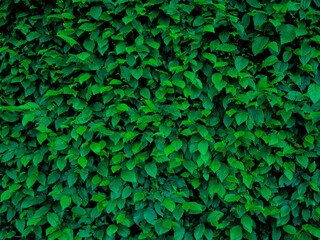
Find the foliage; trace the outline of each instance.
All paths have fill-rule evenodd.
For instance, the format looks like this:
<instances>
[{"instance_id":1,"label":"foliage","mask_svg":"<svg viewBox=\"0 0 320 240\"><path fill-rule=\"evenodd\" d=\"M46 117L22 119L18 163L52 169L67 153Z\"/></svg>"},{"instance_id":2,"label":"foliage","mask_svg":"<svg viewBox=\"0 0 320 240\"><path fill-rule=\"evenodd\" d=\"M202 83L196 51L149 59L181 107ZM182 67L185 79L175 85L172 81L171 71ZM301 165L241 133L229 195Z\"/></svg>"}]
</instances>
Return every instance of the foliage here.
<instances>
[{"instance_id":1,"label":"foliage","mask_svg":"<svg viewBox=\"0 0 320 240\"><path fill-rule=\"evenodd\" d=\"M0 238L41 239L197 239L307 239L320 238L320 170L319 166L320 76L318 71L320 58L319 0L285 0L281 1L253 0L242 1L230 0L151 1L103 0L7 0L0 3L0 61L0 156L1 160L0 171Z\"/></svg>"}]
</instances>

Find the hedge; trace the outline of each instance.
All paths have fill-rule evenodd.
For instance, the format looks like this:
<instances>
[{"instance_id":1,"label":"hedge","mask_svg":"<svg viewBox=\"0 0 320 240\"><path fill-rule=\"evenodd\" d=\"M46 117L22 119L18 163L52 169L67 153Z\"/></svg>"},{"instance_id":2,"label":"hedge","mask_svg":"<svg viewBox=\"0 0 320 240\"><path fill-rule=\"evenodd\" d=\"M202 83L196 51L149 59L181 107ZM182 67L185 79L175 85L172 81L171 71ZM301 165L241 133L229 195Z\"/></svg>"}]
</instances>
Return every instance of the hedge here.
<instances>
[{"instance_id":1,"label":"hedge","mask_svg":"<svg viewBox=\"0 0 320 240\"><path fill-rule=\"evenodd\" d=\"M0 206L0 239L47 239L51 240L110 239L155 239L159 240L244 239L297 239L308 240L320 238L320 134L320 76L319 72L320 52L320 0L246 0L150 0L8 0L0 2Z\"/></svg>"}]
</instances>

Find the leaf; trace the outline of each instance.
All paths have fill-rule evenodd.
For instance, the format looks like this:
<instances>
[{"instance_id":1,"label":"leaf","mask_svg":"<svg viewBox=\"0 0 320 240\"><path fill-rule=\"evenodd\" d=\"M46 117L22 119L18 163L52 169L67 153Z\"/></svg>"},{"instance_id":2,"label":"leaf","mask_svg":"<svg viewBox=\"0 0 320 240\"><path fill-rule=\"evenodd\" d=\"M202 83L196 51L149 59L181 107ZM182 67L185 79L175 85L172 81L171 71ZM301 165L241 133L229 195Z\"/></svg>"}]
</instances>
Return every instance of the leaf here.
<instances>
[{"instance_id":1,"label":"leaf","mask_svg":"<svg viewBox=\"0 0 320 240\"><path fill-rule=\"evenodd\" d=\"M194 234L195 239L197 240L201 239L205 232L205 226L202 222L200 225L199 223L195 229Z\"/></svg>"},{"instance_id":2,"label":"leaf","mask_svg":"<svg viewBox=\"0 0 320 240\"><path fill-rule=\"evenodd\" d=\"M254 55L255 56L261 52L262 52L262 51L266 46L269 40L269 38L267 37L257 37L253 39L252 48L252 49Z\"/></svg>"},{"instance_id":3,"label":"leaf","mask_svg":"<svg viewBox=\"0 0 320 240\"><path fill-rule=\"evenodd\" d=\"M81 74L78 78L78 80L80 83L81 84L89 79L90 79L91 75L92 74L86 73Z\"/></svg>"},{"instance_id":4,"label":"leaf","mask_svg":"<svg viewBox=\"0 0 320 240\"><path fill-rule=\"evenodd\" d=\"M248 113L245 111L241 111L235 115L235 118L238 125L240 125L245 122L247 121L248 117Z\"/></svg>"},{"instance_id":5,"label":"leaf","mask_svg":"<svg viewBox=\"0 0 320 240\"><path fill-rule=\"evenodd\" d=\"M92 52L93 52L93 51L95 47L95 43L94 41L89 39L85 39L83 45L83 46L87 51Z\"/></svg>"},{"instance_id":6,"label":"leaf","mask_svg":"<svg viewBox=\"0 0 320 240\"><path fill-rule=\"evenodd\" d=\"M98 20L102 12L102 8L99 6L93 6L95 7L91 7L90 11L90 15L96 20Z\"/></svg>"},{"instance_id":7,"label":"leaf","mask_svg":"<svg viewBox=\"0 0 320 240\"><path fill-rule=\"evenodd\" d=\"M203 155L205 155L208 151L208 146L209 146L207 141L205 140L201 140L198 145L198 151Z\"/></svg>"},{"instance_id":8,"label":"leaf","mask_svg":"<svg viewBox=\"0 0 320 240\"><path fill-rule=\"evenodd\" d=\"M95 142L93 142L90 144L90 148L94 153L99 154L102 150L103 149L106 147L106 142L104 141L100 141L99 143Z\"/></svg>"},{"instance_id":9,"label":"leaf","mask_svg":"<svg viewBox=\"0 0 320 240\"><path fill-rule=\"evenodd\" d=\"M1 195L1 202L5 201L9 199L10 199L11 195L12 197L13 191L9 190L4 191Z\"/></svg>"},{"instance_id":10,"label":"leaf","mask_svg":"<svg viewBox=\"0 0 320 240\"><path fill-rule=\"evenodd\" d=\"M61 34L57 34L57 36L61 38L65 41L71 45L72 48L75 44L78 44L78 42L72 38L66 35Z\"/></svg>"},{"instance_id":11,"label":"leaf","mask_svg":"<svg viewBox=\"0 0 320 240\"><path fill-rule=\"evenodd\" d=\"M299 164L300 165L304 168L306 169L307 168L309 164L309 160L308 157L302 155L298 155L297 154L296 159Z\"/></svg>"},{"instance_id":12,"label":"leaf","mask_svg":"<svg viewBox=\"0 0 320 240\"><path fill-rule=\"evenodd\" d=\"M255 8L261 8L262 6L258 0L247 0L247 3L251 6Z\"/></svg>"},{"instance_id":13,"label":"leaf","mask_svg":"<svg viewBox=\"0 0 320 240\"><path fill-rule=\"evenodd\" d=\"M165 154L168 155L175 151L175 147L171 145L168 145L164 150Z\"/></svg>"},{"instance_id":14,"label":"leaf","mask_svg":"<svg viewBox=\"0 0 320 240\"><path fill-rule=\"evenodd\" d=\"M79 54L77 54L77 56L78 58L83 61L89 57L90 55L91 54L87 52L83 52Z\"/></svg>"},{"instance_id":15,"label":"leaf","mask_svg":"<svg viewBox=\"0 0 320 240\"><path fill-rule=\"evenodd\" d=\"M81 30L90 32L96 29L97 27L95 24L91 23L86 23L82 24L79 28Z\"/></svg>"},{"instance_id":16,"label":"leaf","mask_svg":"<svg viewBox=\"0 0 320 240\"><path fill-rule=\"evenodd\" d=\"M57 166L60 171L62 171L66 166L67 162L66 158L61 156L62 157L58 157L57 162Z\"/></svg>"},{"instance_id":17,"label":"leaf","mask_svg":"<svg viewBox=\"0 0 320 240\"><path fill-rule=\"evenodd\" d=\"M135 193L133 198L134 202L142 201L145 197L145 196L144 192L140 192L142 191L138 192Z\"/></svg>"},{"instance_id":18,"label":"leaf","mask_svg":"<svg viewBox=\"0 0 320 240\"><path fill-rule=\"evenodd\" d=\"M226 87L227 83L226 81L222 80L222 75L220 73L216 73L212 75L212 81L214 84L216 89L217 89L220 93L222 89Z\"/></svg>"},{"instance_id":19,"label":"leaf","mask_svg":"<svg viewBox=\"0 0 320 240\"><path fill-rule=\"evenodd\" d=\"M264 188L263 186L261 190L261 194L268 202L269 200L270 199L272 195L272 191L268 188L264 186Z\"/></svg>"},{"instance_id":20,"label":"leaf","mask_svg":"<svg viewBox=\"0 0 320 240\"><path fill-rule=\"evenodd\" d=\"M283 230L288 233L293 235L294 234L298 233L297 232L296 228L294 226L290 225L285 225L284 227L283 225Z\"/></svg>"},{"instance_id":21,"label":"leaf","mask_svg":"<svg viewBox=\"0 0 320 240\"><path fill-rule=\"evenodd\" d=\"M243 182L246 186L247 188L251 189L251 185L253 178L253 176L244 172L241 172L241 174L243 177Z\"/></svg>"},{"instance_id":22,"label":"leaf","mask_svg":"<svg viewBox=\"0 0 320 240\"><path fill-rule=\"evenodd\" d=\"M132 76L136 79L138 80L142 77L143 73L143 69L139 68L141 69L133 69L131 72Z\"/></svg>"},{"instance_id":23,"label":"leaf","mask_svg":"<svg viewBox=\"0 0 320 240\"><path fill-rule=\"evenodd\" d=\"M127 54L126 57L126 61L128 65L132 67L133 66L135 65L136 61L135 55L131 54Z\"/></svg>"},{"instance_id":24,"label":"leaf","mask_svg":"<svg viewBox=\"0 0 320 240\"><path fill-rule=\"evenodd\" d=\"M245 214L246 215L243 215L241 219L241 223L244 229L250 233L252 232L252 229L254 222L251 217Z\"/></svg>"},{"instance_id":25,"label":"leaf","mask_svg":"<svg viewBox=\"0 0 320 240\"><path fill-rule=\"evenodd\" d=\"M320 229L312 226L310 224L307 228L307 229L310 233L311 234L316 237L320 238Z\"/></svg>"},{"instance_id":26,"label":"leaf","mask_svg":"<svg viewBox=\"0 0 320 240\"><path fill-rule=\"evenodd\" d=\"M121 172L121 177L124 181L131 182L137 182L137 177L135 172L133 171L125 170Z\"/></svg>"},{"instance_id":27,"label":"leaf","mask_svg":"<svg viewBox=\"0 0 320 240\"><path fill-rule=\"evenodd\" d=\"M83 168L85 168L87 164L87 159L84 157L79 157L78 160L78 164Z\"/></svg>"},{"instance_id":28,"label":"leaf","mask_svg":"<svg viewBox=\"0 0 320 240\"><path fill-rule=\"evenodd\" d=\"M146 44L147 44L151 47L155 49L159 49L160 47L160 43L153 41L151 42L146 42Z\"/></svg>"},{"instance_id":29,"label":"leaf","mask_svg":"<svg viewBox=\"0 0 320 240\"><path fill-rule=\"evenodd\" d=\"M235 66L238 72L240 72L244 69L246 68L249 63L249 60L241 56L237 56L235 60Z\"/></svg>"},{"instance_id":30,"label":"leaf","mask_svg":"<svg viewBox=\"0 0 320 240\"><path fill-rule=\"evenodd\" d=\"M22 120L22 125L25 126L26 126L28 122L32 122L33 121L35 117L34 114L25 114Z\"/></svg>"},{"instance_id":31,"label":"leaf","mask_svg":"<svg viewBox=\"0 0 320 240\"><path fill-rule=\"evenodd\" d=\"M242 229L240 225L238 225L233 227L232 227L230 231L230 239L233 240L241 240L243 236Z\"/></svg>"},{"instance_id":32,"label":"leaf","mask_svg":"<svg viewBox=\"0 0 320 240\"><path fill-rule=\"evenodd\" d=\"M216 55L215 55L211 53L205 53L204 52L203 57L209 60L210 62L215 64L217 62L217 58Z\"/></svg>"},{"instance_id":33,"label":"leaf","mask_svg":"<svg viewBox=\"0 0 320 240\"><path fill-rule=\"evenodd\" d=\"M176 206L175 202L171 199L169 198L165 198L164 202L163 202L165 207L171 212L173 212Z\"/></svg>"},{"instance_id":34,"label":"leaf","mask_svg":"<svg viewBox=\"0 0 320 240\"><path fill-rule=\"evenodd\" d=\"M310 98L315 105L320 99L320 86L314 83L313 83L309 85L308 89L308 93L310 96Z\"/></svg>"},{"instance_id":35,"label":"leaf","mask_svg":"<svg viewBox=\"0 0 320 240\"><path fill-rule=\"evenodd\" d=\"M157 220L157 215L155 211L150 207L146 208L143 214L144 217L146 221L150 224L154 225L156 218Z\"/></svg>"},{"instance_id":36,"label":"leaf","mask_svg":"<svg viewBox=\"0 0 320 240\"><path fill-rule=\"evenodd\" d=\"M35 183L37 179L37 176L36 175L32 175L28 177L26 181L27 188L31 188Z\"/></svg>"},{"instance_id":37,"label":"leaf","mask_svg":"<svg viewBox=\"0 0 320 240\"><path fill-rule=\"evenodd\" d=\"M114 235L118 230L118 227L114 224L112 224L108 226L107 231L107 235L110 237Z\"/></svg>"},{"instance_id":38,"label":"leaf","mask_svg":"<svg viewBox=\"0 0 320 240\"><path fill-rule=\"evenodd\" d=\"M296 35L296 27L294 25L290 24L282 24L280 27L280 40L281 44L289 43L293 41L295 39Z\"/></svg>"},{"instance_id":39,"label":"leaf","mask_svg":"<svg viewBox=\"0 0 320 240\"><path fill-rule=\"evenodd\" d=\"M26 36L26 40L29 41L31 41L35 39L40 37L42 35L38 32L31 32Z\"/></svg>"},{"instance_id":40,"label":"leaf","mask_svg":"<svg viewBox=\"0 0 320 240\"><path fill-rule=\"evenodd\" d=\"M181 148L183 144L181 140L179 139L175 139L171 144L173 147L174 145L175 151L177 151Z\"/></svg>"},{"instance_id":41,"label":"leaf","mask_svg":"<svg viewBox=\"0 0 320 240\"><path fill-rule=\"evenodd\" d=\"M121 104L117 105L117 110L120 111L128 111L130 108L127 104L123 103L119 103Z\"/></svg>"},{"instance_id":42,"label":"leaf","mask_svg":"<svg viewBox=\"0 0 320 240\"><path fill-rule=\"evenodd\" d=\"M56 213L50 212L47 214L47 219L49 223L52 227L54 227L58 226L60 222L59 223L59 219Z\"/></svg>"},{"instance_id":43,"label":"leaf","mask_svg":"<svg viewBox=\"0 0 320 240\"><path fill-rule=\"evenodd\" d=\"M196 74L193 72L189 71L185 71L184 74L185 77L191 80L194 80L196 78Z\"/></svg>"},{"instance_id":44,"label":"leaf","mask_svg":"<svg viewBox=\"0 0 320 240\"><path fill-rule=\"evenodd\" d=\"M60 203L63 210L70 206L71 202L71 197L67 195L65 195L60 199Z\"/></svg>"},{"instance_id":45,"label":"leaf","mask_svg":"<svg viewBox=\"0 0 320 240\"><path fill-rule=\"evenodd\" d=\"M144 168L148 175L149 175L154 178L156 178L157 172L158 168L157 170L157 165L155 163L151 162L152 163L146 163Z\"/></svg>"},{"instance_id":46,"label":"leaf","mask_svg":"<svg viewBox=\"0 0 320 240\"><path fill-rule=\"evenodd\" d=\"M220 44L217 48L217 50L227 52L231 52L236 50L237 48L235 45L231 44Z\"/></svg>"}]
</instances>

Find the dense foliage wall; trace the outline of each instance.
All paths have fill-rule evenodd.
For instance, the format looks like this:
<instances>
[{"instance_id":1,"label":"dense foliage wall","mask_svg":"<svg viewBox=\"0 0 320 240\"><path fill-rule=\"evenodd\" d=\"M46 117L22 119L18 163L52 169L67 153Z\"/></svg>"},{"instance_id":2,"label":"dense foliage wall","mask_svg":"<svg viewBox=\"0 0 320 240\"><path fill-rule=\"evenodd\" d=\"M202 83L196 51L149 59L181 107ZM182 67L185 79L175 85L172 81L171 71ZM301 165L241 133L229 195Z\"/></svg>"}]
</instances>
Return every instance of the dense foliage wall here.
<instances>
[{"instance_id":1,"label":"dense foliage wall","mask_svg":"<svg viewBox=\"0 0 320 240\"><path fill-rule=\"evenodd\" d=\"M306 240L320 238L320 142L319 138L320 104L320 77L319 73L320 51L320 0L251 0L243 1L229 0L153 0L149 1L105 0L2 0L0 4L0 196L0 239L7 239L197 239L301 239Z\"/></svg>"}]
</instances>

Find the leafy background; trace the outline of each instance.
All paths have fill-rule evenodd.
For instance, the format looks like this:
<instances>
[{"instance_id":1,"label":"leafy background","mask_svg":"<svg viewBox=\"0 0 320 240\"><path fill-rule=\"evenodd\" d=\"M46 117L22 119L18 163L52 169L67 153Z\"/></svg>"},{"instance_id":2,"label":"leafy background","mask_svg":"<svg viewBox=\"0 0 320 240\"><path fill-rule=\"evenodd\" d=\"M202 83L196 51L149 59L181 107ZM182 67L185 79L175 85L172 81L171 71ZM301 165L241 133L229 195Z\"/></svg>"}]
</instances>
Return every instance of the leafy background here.
<instances>
[{"instance_id":1,"label":"leafy background","mask_svg":"<svg viewBox=\"0 0 320 240\"><path fill-rule=\"evenodd\" d=\"M319 0L284 1L256 0L238 1L232 0L148 1L76 0L40 1L28 0L9 0L0 2L0 78L0 179L0 239L196 239L320 239L320 189L319 155L320 87L319 67L320 53Z\"/></svg>"}]
</instances>

